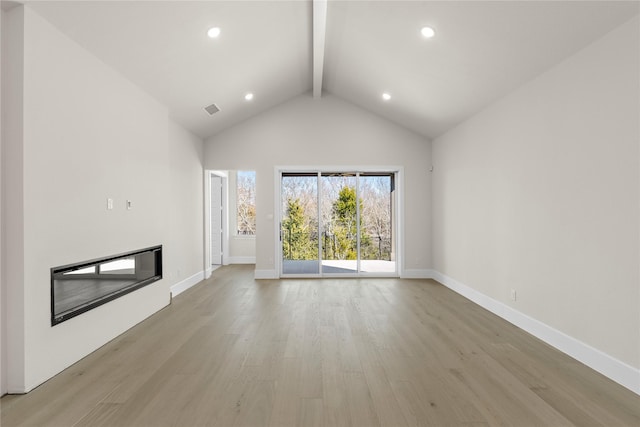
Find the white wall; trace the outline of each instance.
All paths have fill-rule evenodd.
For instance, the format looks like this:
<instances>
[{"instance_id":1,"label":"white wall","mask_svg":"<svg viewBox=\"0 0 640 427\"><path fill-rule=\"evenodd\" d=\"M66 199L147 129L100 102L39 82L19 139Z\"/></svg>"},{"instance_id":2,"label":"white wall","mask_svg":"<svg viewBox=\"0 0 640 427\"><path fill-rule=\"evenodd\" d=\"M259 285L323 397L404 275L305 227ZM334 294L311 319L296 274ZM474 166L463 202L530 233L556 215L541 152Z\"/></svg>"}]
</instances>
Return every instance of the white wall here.
<instances>
[{"instance_id":1,"label":"white wall","mask_svg":"<svg viewBox=\"0 0 640 427\"><path fill-rule=\"evenodd\" d=\"M430 141L390 122L330 95L315 100L308 93L210 138L205 143L205 168L210 169L256 170L256 207L257 211L256 270L268 274L276 271L275 236L274 221L278 216L274 202L274 166L374 166L391 165L404 167L406 200L405 205L405 270L416 275L427 274L431 261L430 230Z\"/></svg>"},{"instance_id":2,"label":"white wall","mask_svg":"<svg viewBox=\"0 0 640 427\"><path fill-rule=\"evenodd\" d=\"M11 323L11 328L5 326L5 340L3 344L7 376L4 379L8 390L21 388L24 382L24 287L11 285L24 283L24 247L23 158L22 142L23 132L23 8L16 8L3 14L2 43L2 203L2 290L4 294L4 320Z\"/></svg>"},{"instance_id":3,"label":"white wall","mask_svg":"<svg viewBox=\"0 0 640 427\"><path fill-rule=\"evenodd\" d=\"M16 89L7 98L9 110L16 112L9 122L11 128L4 160L12 169L3 168L3 181L13 182L4 195L5 214L5 244L13 250L4 252L10 323L8 369L9 392L28 391L169 303L169 288L175 281L203 270L202 240L197 235L202 229L202 153L199 140L179 129L168 120L167 109L65 36L27 7L11 10L11 24L25 41L10 39L11 48L24 57L23 67L18 62L8 84ZM164 279L53 327L50 323L50 268L61 265L156 245L165 244L164 264L168 267ZM114 198L114 210L106 210L106 198ZM125 208L126 199L134 202L132 211ZM194 222L184 229L177 229L190 221Z\"/></svg>"},{"instance_id":4,"label":"white wall","mask_svg":"<svg viewBox=\"0 0 640 427\"><path fill-rule=\"evenodd\" d=\"M2 86L0 83L0 175L0 396L4 395L7 391L6 378L6 323L5 316L6 312L5 303L6 299L4 281L2 278L3 273L2 268L2 242L4 242L2 227L3 222L2 183L2 148L5 137L4 136L1 117L3 116L2 101ZM5 38L2 36L3 26L3 22L5 18L4 10L0 9L0 82L2 82L2 70L3 66L2 55L2 40Z\"/></svg>"},{"instance_id":5,"label":"white wall","mask_svg":"<svg viewBox=\"0 0 640 427\"><path fill-rule=\"evenodd\" d=\"M481 294L529 317L574 340L593 355L603 352L627 374L627 386L640 392L640 282L639 172L640 110L639 21L635 18L433 142L434 175L433 180L433 261L435 270ZM516 289L516 301L510 301L510 289Z\"/></svg>"},{"instance_id":6,"label":"white wall","mask_svg":"<svg viewBox=\"0 0 640 427\"><path fill-rule=\"evenodd\" d=\"M169 149L170 183L171 197L165 205L169 213L169 228L172 232L167 236L166 259L164 274L172 283L178 283L202 279L205 266L204 251L204 224L203 141L174 122L169 120L168 133Z\"/></svg>"},{"instance_id":7,"label":"white wall","mask_svg":"<svg viewBox=\"0 0 640 427\"><path fill-rule=\"evenodd\" d=\"M229 245L229 256L228 260L230 264L250 264L255 263L256 253L256 241L255 237L241 236L235 236L231 235Z\"/></svg>"}]
</instances>

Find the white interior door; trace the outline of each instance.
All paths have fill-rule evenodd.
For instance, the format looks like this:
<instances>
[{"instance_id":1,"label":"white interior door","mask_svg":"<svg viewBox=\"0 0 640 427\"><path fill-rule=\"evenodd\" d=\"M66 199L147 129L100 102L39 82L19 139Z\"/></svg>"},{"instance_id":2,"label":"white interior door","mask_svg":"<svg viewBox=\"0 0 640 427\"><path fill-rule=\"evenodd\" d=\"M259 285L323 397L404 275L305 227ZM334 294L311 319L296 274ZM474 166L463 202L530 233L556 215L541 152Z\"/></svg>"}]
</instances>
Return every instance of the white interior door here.
<instances>
[{"instance_id":1,"label":"white interior door","mask_svg":"<svg viewBox=\"0 0 640 427\"><path fill-rule=\"evenodd\" d=\"M222 265L223 247L223 242L222 219L223 215L222 196L222 177L213 175L211 177L211 225L211 265Z\"/></svg>"}]
</instances>

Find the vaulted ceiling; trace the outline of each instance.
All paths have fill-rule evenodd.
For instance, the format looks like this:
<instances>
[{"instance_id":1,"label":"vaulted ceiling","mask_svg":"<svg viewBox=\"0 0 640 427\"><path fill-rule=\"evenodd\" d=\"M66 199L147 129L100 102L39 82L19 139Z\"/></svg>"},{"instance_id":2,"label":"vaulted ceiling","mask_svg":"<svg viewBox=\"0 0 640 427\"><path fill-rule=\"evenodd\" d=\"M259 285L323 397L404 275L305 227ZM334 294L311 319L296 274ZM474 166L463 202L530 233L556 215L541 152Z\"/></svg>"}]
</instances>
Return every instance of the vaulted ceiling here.
<instances>
[{"instance_id":1,"label":"vaulted ceiling","mask_svg":"<svg viewBox=\"0 0 640 427\"><path fill-rule=\"evenodd\" d=\"M275 1L53 1L23 1L63 32L168 107L171 117L203 139L303 93L332 94L430 138L437 136L589 44L639 13L639 1L331 1ZM435 29L435 36L428 39L420 34L425 25ZM215 102L221 111L210 116L203 108ZM206 31L213 26L221 29L218 38L209 38ZM246 93L253 93L253 100L245 100ZM384 92L392 97L388 100L381 99Z\"/></svg>"}]
</instances>

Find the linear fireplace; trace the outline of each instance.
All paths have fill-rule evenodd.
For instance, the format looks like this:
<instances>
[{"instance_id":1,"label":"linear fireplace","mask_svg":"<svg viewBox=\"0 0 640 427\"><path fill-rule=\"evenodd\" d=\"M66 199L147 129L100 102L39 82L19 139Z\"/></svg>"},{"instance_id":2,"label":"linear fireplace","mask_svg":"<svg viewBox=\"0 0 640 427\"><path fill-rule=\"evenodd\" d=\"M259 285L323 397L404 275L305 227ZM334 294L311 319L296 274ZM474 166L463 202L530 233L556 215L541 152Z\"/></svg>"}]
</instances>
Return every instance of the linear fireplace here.
<instances>
[{"instance_id":1,"label":"linear fireplace","mask_svg":"<svg viewBox=\"0 0 640 427\"><path fill-rule=\"evenodd\" d=\"M162 245L130 252L53 268L51 270L51 322L53 326L156 281L162 279Z\"/></svg>"}]
</instances>

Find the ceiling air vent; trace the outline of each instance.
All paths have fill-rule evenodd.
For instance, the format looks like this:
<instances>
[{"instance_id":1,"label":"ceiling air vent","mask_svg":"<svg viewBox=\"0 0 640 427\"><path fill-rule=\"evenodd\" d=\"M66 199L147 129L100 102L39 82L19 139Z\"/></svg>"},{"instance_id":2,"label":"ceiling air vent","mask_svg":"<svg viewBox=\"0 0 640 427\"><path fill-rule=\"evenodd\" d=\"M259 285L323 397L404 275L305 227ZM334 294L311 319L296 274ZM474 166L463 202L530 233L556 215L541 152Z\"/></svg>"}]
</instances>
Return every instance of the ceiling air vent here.
<instances>
[{"instance_id":1,"label":"ceiling air vent","mask_svg":"<svg viewBox=\"0 0 640 427\"><path fill-rule=\"evenodd\" d=\"M220 108L214 103L204 108L210 116L220 111Z\"/></svg>"}]
</instances>

